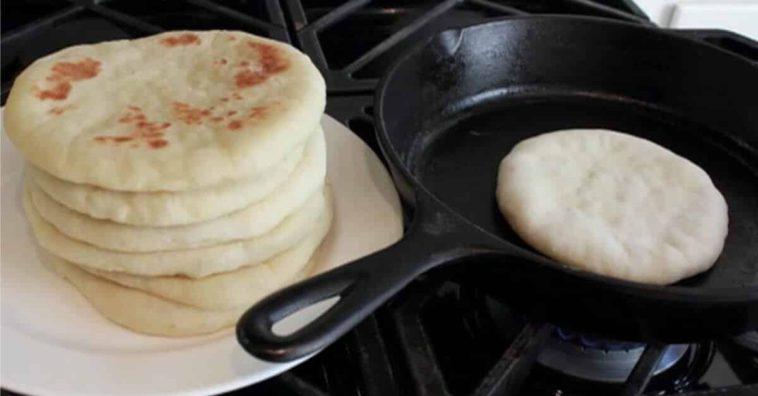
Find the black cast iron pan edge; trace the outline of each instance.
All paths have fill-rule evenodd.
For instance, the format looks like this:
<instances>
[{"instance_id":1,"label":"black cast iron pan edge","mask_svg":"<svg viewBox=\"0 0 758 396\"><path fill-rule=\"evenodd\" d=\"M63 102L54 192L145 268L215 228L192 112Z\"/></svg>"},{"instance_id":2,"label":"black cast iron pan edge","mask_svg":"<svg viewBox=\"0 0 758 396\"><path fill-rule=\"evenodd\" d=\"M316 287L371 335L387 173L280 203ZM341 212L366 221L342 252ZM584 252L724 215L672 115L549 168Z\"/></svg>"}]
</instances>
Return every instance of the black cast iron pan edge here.
<instances>
[{"instance_id":1,"label":"black cast iron pan edge","mask_svg":"<svg viewBox=\"0 0 758 396\"><path fill-rule=\"evenodd\" d=\"M383 155L405 179L412 183L414 190L423 192L430 197L433 196L408 169L406 165L395 151L389 139L383 114L383 99L388 81L398 68L432 42L436 36L447 34L464 34L469 31L514 20L539 19L559 19L576 20L614 25L621 25L649 32L650 28L634 23L599 17L568 16L562 15L523 16L508 17L485 23L458 29L454 28L442 31L429 38L423 43L413 48L401 57L399 61L392 65L380 80L375 98L376 135ZM660 286L643 284L606 277L575 269L535 254L512 244L502 241L519 257L534 259L542 258L544 263L563 271L567 271L577 276L604 283L609 287L618 287L634 295L649 297L652 293L669 299L696 304L707 302L742 302L746 300L758 300L758 287L742 288L710 288L704 290L674 285ZM714 45L692 37L691 30L683 36L670 29L657 29L657 31L675 39L707 45L739 60L750 62L750 60ZM455 212L450 207L433 197L434 205L443 207L450 212ZM468 223L472 228L477 226L460 216L461 221ZM477 227L478 231L489 234L492 238L499 238ZM731 139L744 145L738 138ZM742 37L731 32L730 36ZM755 152L756 148L749 147L750 151ZM742 38L743 43L751 41Z\"/></svg>"},{"instance_id":2,"label":"black cast iron pan edge","mask_svg":"<svg viewBox=\"0 0 758 396\"><path fill-rule=\"evenodd\" d=\"M288 361L314 353L340 337L417 276L431 268L466 258L494 258L504 263L513 258L527 259L537 266L544 266L599 288L609 289L647 301L662 299L681 305L707 304L711 306L733 303L741 304L758 299L758 287L723 290L652 286L612 279L572 269L509 243L481 229L432 196L410 172L391 146L382 114L384 94L388 79L400 65L396 64L382 79L376 95L378 141L396 180L405 179L412 189L411 198L416 207L413 223L401 241L390 247L326 273L291 286L268 297L247 311L237 325L237 335L241 345L253 355L272 361ZM288 335L275 335L272 329L273 324L298 310L334 296L340 296L340 300L325 313L308 325ZM464 28L445 31L437 34L460 34L516 19L559 18L626 26L633 29L650 30L634 24L598 18L562 17L537 16L512 18ZM401 58L405 61L431 42L431 38ZM658 32L680 40L692 40L664 31Z\"/></svg>"}]
</instances>

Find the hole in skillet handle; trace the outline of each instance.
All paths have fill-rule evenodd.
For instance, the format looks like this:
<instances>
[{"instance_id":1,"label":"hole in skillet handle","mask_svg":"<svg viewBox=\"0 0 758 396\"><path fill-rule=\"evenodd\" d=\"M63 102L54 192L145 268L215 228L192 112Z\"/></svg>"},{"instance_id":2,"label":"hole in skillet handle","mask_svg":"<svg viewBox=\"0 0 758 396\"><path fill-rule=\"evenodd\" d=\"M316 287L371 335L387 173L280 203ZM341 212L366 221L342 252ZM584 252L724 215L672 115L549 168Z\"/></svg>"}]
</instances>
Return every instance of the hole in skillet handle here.
<instances>
[{"instance_id":1,"label":"hole in skillet handle","mask_svg":"<svg viewBox=\"0 0 758 396\"><path fill-rule=\"evenodd\" d=\"M358 274L354 271L331 271L279 291L267 297L248 310L240 319L237 325L237 337L240 344L248 353L266 360L277 362L289 361L317 351L338 338L341 333L339 327L329 330L330 318L335 318L335 309L340 309L341 301L345 312L344 301L358 282ZM273 327L280 321L288 319L306 309L325 300L339 296L339 301L320 316L296 330L287 334L277 334Z\"/></svg>"}]
</instances>

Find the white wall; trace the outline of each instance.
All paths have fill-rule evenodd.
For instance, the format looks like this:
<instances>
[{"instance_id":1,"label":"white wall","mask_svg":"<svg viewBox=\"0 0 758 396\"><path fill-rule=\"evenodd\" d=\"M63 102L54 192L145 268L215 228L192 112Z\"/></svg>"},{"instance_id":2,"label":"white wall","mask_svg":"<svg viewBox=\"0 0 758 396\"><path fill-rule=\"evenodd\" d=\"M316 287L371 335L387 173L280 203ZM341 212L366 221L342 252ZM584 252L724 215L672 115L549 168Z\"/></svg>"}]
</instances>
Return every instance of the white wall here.
<instances>
[{"instance_id":1,"label":"white wall","mask_svg":"<svg viewBox=\"0 0 758 396\"><path fill-rule=\"evenodd\" d=\"M643 9L653 21L662 26L677 28L717 28L734 31L758 41L758 0L635 0L635 3Z\"/></svg>"}]
</instances>

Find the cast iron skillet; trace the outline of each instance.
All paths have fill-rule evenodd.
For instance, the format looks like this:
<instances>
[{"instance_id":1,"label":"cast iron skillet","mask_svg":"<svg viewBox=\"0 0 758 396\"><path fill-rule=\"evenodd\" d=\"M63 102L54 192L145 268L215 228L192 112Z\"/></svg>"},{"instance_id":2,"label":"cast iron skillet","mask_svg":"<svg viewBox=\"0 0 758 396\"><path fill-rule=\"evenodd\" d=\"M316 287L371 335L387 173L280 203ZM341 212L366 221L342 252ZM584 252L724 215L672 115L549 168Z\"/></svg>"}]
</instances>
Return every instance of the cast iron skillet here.
<instances>
[{"instance_id":1,"label":"cast iron skillet","mask_svg":"<svg viewBox=\"0 0 758 396\"><path fill-rule=\"evenodd\" d=\"M403 239L391 247L278 292L252 307L238 322L237 333L242 346L252 354L268 360L286 361L315 352L340 337L422 272L443 264L466 262L457 269L526 313L538 314L562 326L618 339L682 342L698 337L740 331L758 325L758 120L758 65L709 45L661 30L608 20L573 17L526 17L498 21L440 33L404 57L383 79L375 101L379 141L401 195L414 210L413 221ZM576 127L603 127L622 131L652 140L697 163L708 172L729 203L729 233L723 252L712 270L670 286L653 286L612 279L568 268L535 252L516 236L496 209L494 189L499 160L520 140L548 131ZM290 335L282 336L272 333L272 324L302 308L338 294L341 299L321 317Z\"/></svg>"}]
</instances>

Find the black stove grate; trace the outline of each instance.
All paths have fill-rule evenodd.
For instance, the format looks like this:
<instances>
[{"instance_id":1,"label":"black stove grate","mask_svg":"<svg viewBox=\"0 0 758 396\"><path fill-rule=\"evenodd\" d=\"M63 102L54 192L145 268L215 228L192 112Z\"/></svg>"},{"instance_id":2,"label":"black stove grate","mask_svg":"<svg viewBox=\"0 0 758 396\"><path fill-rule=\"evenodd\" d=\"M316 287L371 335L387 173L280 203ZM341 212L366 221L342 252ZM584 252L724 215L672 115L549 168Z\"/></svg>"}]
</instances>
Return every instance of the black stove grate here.
<instances>
[{"instance_id":1,"label":"black stove grate","mask_svg":"<svg viewBox=\"0 0 758 396\"><path fill-rule=\"evenodd\" d=\"M568 396L594 394L654 395L758 395L758 351L751 351L744 341L728 340L705 341L690 348L684 358L660 375L653 374L665 348L661 345L648 345L626 383L608 384L578 380L536 363L536 356L556 330L552 325L525 317L494 300L447 269L440 269L421 277L346 336L309 361L284 374L231 394L324 395L384 396L391 395L535 395ZM3 0L2 5L2 98L4 103L15 76L37 58L71 45L109 40L138 37L172 29L237 29L291 43L307 53L325 76L328 88L327 113L347 125L378 153L373 124L373 92L379 76L403 52L436 31L499 18L529 14L569 14L605 17L641 24L651 24L631 0L349 0L152 0L32 0L23 1ZM722 31L693 31L686 34L758 61L758 54L738 36ZM723 374L712 374L715 366L730 368L731 381L719 381ZM718 377L716 381L706 380L709 375Z\"/></svg>"},{"instance_id":2,"label":"black stove grate","mask_svg":"<svg viewBox=\"0 0 758 396\"><path fill-rule=\"evenodd\" d=\"M353 331L317 356L289 372L264 382L229 394L334 395L368 396L393 395L470 395L474 396L505 395L566 396L603 395L758 395L758 354L751 353L731 340L709 341L692 345L684 358L662 373L653 376L655 364L661 357L664 345L649 345L626 383L608 383L585 381L562 374L535 363L537 354L556 329L551 325L528 319L499 302L481 293L475 285L467 285L448 270L442 269L430 273L412 284ZM741 385L715 387L702 380L714 366L714 356L733 367Z\"/></svg>"},{"instance_id":3,"label":"black stove grate","mask_svg":"<svg viewBox=\"0 0 758 396\"><path fill-rule=\"evenodd\" d=\"M596 1L578 0L543 1L521 0L510 1L462 0L431 1L427 0L381 0L377 1L355 0L346 2L323 1L284 0L286 9L291 19L294 41L311 57L326 79L330 92L369 92L373 90L381 73L403 52L437 31L498 18L536 13L554 13L599 16L641 23L650 23L633 3L622 1L613 1L619 8L612 7Z\"/></svg>"}]
</instances>

